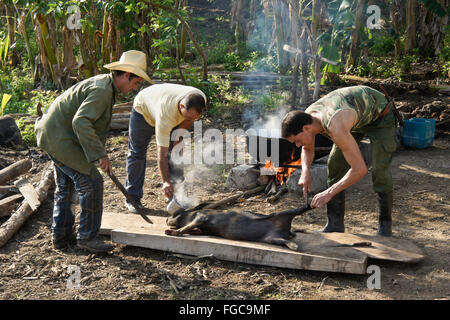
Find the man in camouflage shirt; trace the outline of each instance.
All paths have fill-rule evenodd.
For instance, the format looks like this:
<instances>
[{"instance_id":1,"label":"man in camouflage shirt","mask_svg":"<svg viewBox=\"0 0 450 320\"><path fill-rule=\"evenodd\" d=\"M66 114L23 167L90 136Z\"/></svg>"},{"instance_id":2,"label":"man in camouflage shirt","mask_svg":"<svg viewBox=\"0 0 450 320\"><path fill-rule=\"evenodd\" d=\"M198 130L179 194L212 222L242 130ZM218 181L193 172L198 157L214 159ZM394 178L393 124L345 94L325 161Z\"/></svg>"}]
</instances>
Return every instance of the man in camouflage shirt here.
<instances>
[{"instance_id":1,"label":"man in camouflage shirt","mask_svg":"<svg viewBox=\"0 0 450 320\"><path fill-rule=\"evenodd\" d=\"M328 189L314 196L311 202L312 208L327 205L328 223L321 232L344 232L345 190L364 177L368 171L358 145L364 136L371 140L372 156L372 173L373 189L378 195L380 209L378 235L391 236L391 217L393 197L393 188L392 177L389 169L392 159L392 154L396 150L395 135L395 118L390 105L384 95L376 90L366 86L354 86L336 90L323 97L309 107L304 111L291 111L284 118L282 124L282 136L298 146L302 146L302 169L299 184L303 189L304 194L310 191L312 182L310 167L314 158L314 146L316 134L322 134L330 138L334 143L328 162Z\"/></svg>"}]
</instances>

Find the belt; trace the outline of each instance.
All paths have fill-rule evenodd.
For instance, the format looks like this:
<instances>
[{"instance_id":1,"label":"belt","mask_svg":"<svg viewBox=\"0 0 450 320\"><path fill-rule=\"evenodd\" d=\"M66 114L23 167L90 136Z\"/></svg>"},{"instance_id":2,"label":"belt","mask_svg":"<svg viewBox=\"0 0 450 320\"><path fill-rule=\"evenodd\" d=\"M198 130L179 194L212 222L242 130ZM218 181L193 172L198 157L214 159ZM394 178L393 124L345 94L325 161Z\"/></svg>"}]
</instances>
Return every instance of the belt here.
<instances>
[{"instance_id":1,"label":"belt","mask_svg":"<svg viewBox=\"0 0 450 320\"><path fill-rule=\"evenodd\" d=\"M402 117L397 109L396 109L394 101L388 94L385 88L380 84L381 85L379 85L383 92L388 102L387 106L385 108L382 112L379 117L380 118L384 117L389 111L390 110L392 111L396 120L396 128L399 124L402 127L404 127L404 123Z\"/></svg>"},{"instance_id":2,"label":"belt","mask_svg":"<svg viewBox=\"0 0 450 320\"><path fill-rule=\"evenodd\" d=\"M384 110L379 114L378 119L382 118L388 114L391 110L391 102L389 102L386 106Z\"/></svg>"}]
</instances>

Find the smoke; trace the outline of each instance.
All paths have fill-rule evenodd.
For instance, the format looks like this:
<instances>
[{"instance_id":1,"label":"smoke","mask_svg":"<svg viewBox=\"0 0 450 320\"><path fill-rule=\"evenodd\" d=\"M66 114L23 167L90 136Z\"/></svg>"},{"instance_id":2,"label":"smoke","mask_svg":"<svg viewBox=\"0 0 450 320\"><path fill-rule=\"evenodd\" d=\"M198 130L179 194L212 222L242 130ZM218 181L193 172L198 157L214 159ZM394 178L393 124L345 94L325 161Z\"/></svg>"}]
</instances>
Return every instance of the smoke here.
<instances>
[{"instance_id":1,"label":"smoke","mask_svg":"<svg viewBox=\"0 0 450 320\"><path fill-rule=\"evenodd\" d=\"M243 111L242 116L242 121L246 132L254 131L257 135L273 138L281 138L281 128L282 120L287 113L288 113L288 109L284 107L280 107L276 112L266 113L262 113L261 110L257 110L256 108L252 109L249 108Z\"/></svg>"},{"instance_id":2,"label":"smoke","mask_svg":"<svg viewBox=\"0 0 450 320\"><path fill-rule=\"evenodd\" d=\"M201 195L210 193L211 183L222 183L222 168L225 158L223 142L224 139L218 139L220 131L210 131L209 135L207 130L204 136L191 143L190 139L183 142L189 141L189 145L184 145L184 152L189 153L189 159L194 160L188 163L178 164L176 166L183 169L184 173L184 181L174 185L174 195L178 203L185 209L191 208L196 206L206 199L201 199Z\"/></svg>"}]
</instances>

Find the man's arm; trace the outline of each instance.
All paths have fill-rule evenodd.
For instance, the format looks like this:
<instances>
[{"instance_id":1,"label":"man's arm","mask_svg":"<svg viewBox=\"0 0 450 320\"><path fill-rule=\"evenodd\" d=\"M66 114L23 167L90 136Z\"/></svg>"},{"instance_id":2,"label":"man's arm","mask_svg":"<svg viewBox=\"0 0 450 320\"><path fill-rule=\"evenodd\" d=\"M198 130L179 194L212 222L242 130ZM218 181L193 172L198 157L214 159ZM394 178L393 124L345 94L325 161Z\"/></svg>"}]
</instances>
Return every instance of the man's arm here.
<instances>
[{"instance_id":1,"label":"man's arm","mask_svg":"<svg viewBox=\"0 0 450 320\"><path fill-rule=\"evenodd\" d=\"M168 154L169 148L158 145L158 166L162 180L163 184L162 188L164 193L167 198L171 198L173 195L174 190L173 186L170 181L169 169L168 160Z\"/></svg>"},{"instance_id":2,"label":"man's arm","mask_svg":"<svg viewBox=\"0 0 450 320\"><path fill-rule=\"evenodd\" d=\"M90 93L83 102L78 109L72 120L72 128L77 137L86 157L89 162L99 161L99 165L102 171L112 173L112 169L111 164L106 153L105 147L99 137L96 133L94 128L94 124L111 104L112 94L107 90L98 88Z\"/></svg>"},{"instance_id":3,"label":"man's arm","mask_svg":"<svg viewBox=\"0 0 450 320\"><path fill-rule=\"evenodd\" d=\"M192 120L185 120L179 124L177 129L183 129L187 130L193 125L194 121ZM180 135L176 137L175 138L173 146L174 147L179 143L181 142L182 135ZM178 131L181 132L183 131Z\"/></svg>"},{"instance_id":4,"label":"man's arm","mask_svg":"<svg viewBox=\"0 0 450 320\"><path fill-rule=\"evenodd\" d=\"M350 132L356 120L356 112L352 110L344 110L336 114L331 123L329 129L330 136L335 144L340 148L347 162L350 166L349 170L342 179L326 190L316 195L313 199L311 205L313 207L322 207L337 194L354 184L365 176L367 172L367 168L364 161L358 145Z\"/></svg>"},{"instance_id":5,"label":"man's arm","mask_svg":"<svg viewBox=\"0 0 450 320\"><path fill-rule=\"evenodd\" d=\"M310 173L310 168L312 163L314 159L315 151L315 141L313 141L311 145L306 145L302 146L301 159L302 163L301 164L302 168L301 169L301 175L298 184L303 190L304 195L311 191L312 179Z\"/></svg>"}]
</instances>

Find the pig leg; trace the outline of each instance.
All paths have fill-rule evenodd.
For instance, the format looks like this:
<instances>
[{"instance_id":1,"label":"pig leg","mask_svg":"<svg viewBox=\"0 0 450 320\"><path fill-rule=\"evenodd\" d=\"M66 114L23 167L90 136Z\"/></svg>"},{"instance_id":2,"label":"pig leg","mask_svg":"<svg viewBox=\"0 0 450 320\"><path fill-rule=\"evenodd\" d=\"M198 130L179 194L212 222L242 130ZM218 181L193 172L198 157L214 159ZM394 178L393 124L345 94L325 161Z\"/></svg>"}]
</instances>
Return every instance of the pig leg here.
<instances>
[{"instance_id":1,"label":"pig leg","mask_svg":"<svg viewBox=\"0 0 450 320\"><path fill-rule=\"evenodd\" d=\"M281 238L268 238L270 239L265 239L265 242L269 242L268 243L277 245L286 246L290 249L294 251L296 251L300 248L299 247L295 242L291 241Z\"/></svg>"},{"instance_id":2,"label":"pig leg","mask_svg":"<svg viewBox=\"0 0 450 320\"><path fill-rule=\"evenodd\" d=\"M199 213L197 213L196 217L188 224L185 226L181 228L174 230L168 229L170 230L165 230L165 234L170 235L177 236L183 234L189 233L192 229L198 228L200 226L205 222L209 219L208 218L205 214Z\"/></svg>"}]
</instances>

